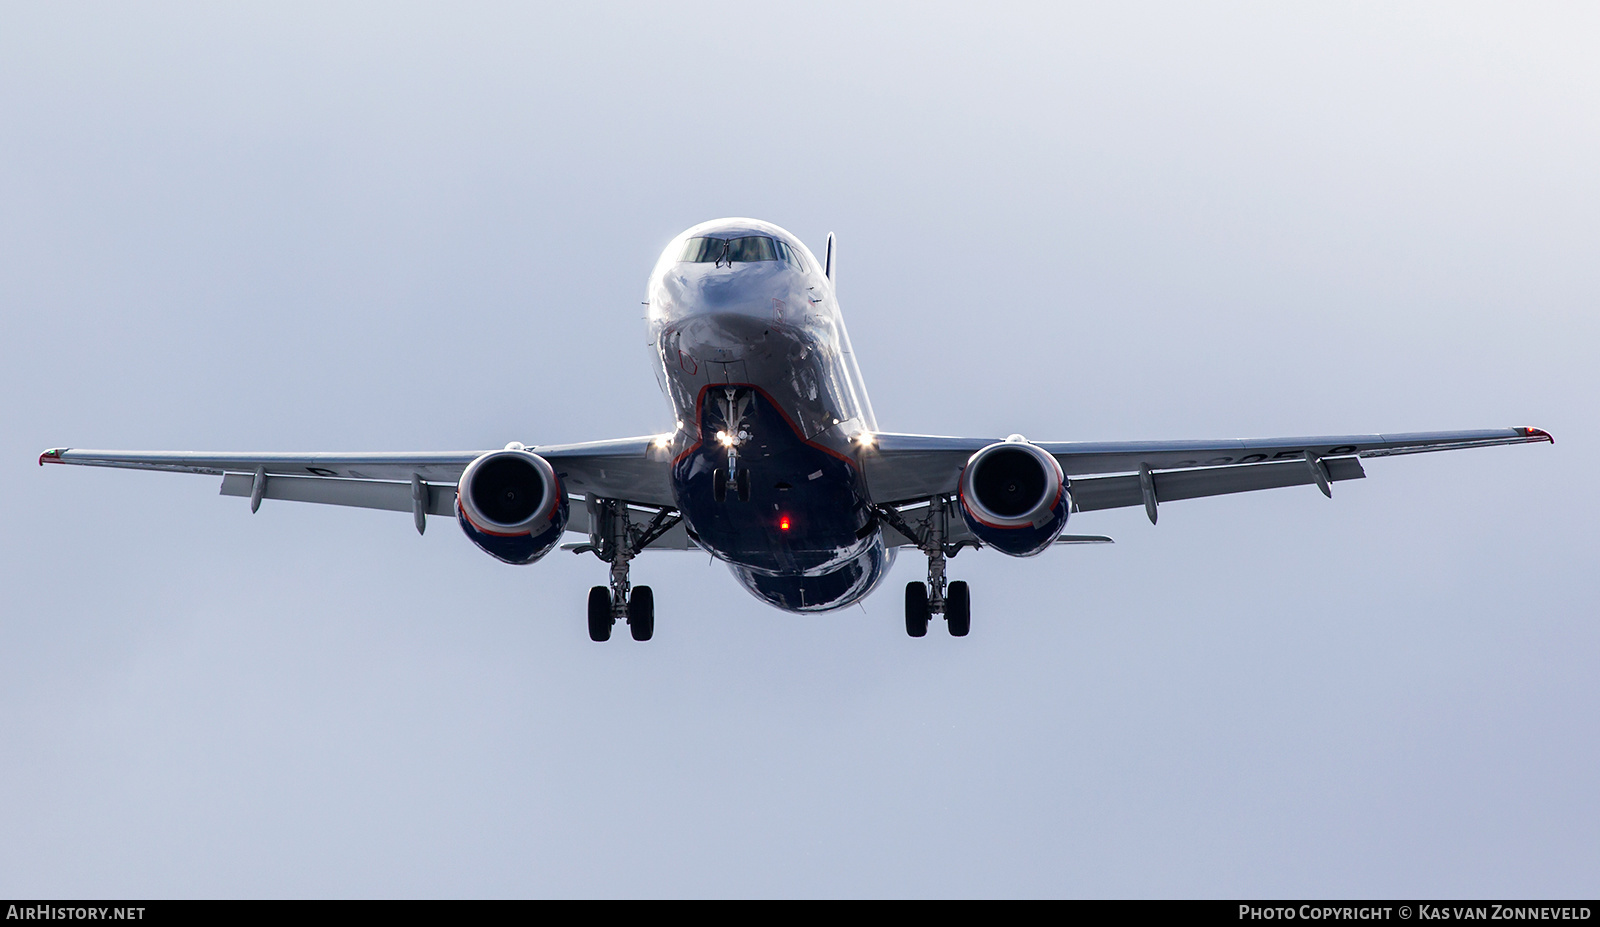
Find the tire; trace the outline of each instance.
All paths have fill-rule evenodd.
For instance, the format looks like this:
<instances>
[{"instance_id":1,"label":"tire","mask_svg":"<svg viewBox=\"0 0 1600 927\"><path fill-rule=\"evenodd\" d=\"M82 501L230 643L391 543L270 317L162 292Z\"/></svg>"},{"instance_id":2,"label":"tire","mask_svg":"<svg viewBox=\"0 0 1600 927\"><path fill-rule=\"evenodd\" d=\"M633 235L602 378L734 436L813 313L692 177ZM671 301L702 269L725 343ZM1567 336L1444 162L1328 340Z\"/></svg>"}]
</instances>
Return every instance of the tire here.
<instances>
[{"instance_id":1,"label":"tire","mask_svg":"<svg viewBox=\"0 0 1600 927\"><path fill-rule=\"evenodd\" d=\"M631 635L635 641L649 641L653 635L654 618L653 593L649 586L635 586L628 602L628 622Z\"/></svg>"},{"instance_id":2,"label":"tire","mask_svg":"<svg viewBox=\"0 0 1600 927\"><path fill-rule=\"evenodd\" d=\"M737 487L737 495L740 502L749 502L751 494L751 488L750 474L748 468L742 468L738 470L736 479Z\"/></svg>"},{"instance_id":3,"label":"tire","mask_svg":"<svg viewBox=\"0 0 1600 927\"><path fill-rule=\"evenodd\" d=\"M613 619L611 613L610 590L604 586L596 586L591 588L588 599L588 624L591 641L602 642L609 640L612 632Z\"/></svg>"},{"instance_id":4,"label":"tire","mask_svg":"<svg viewBox=\"0 0 1600 927\"><path fill-rule=\"evenodd\" d=\"M713 497L715 502L720 503L725 501L727 485L727 471L722 468L716 468L713 472Z\"/></svg>"},{"instance_id":5,"label":"tire","mask_svg":"<svg viewBox=\"0 0 1600 927\"><path fill-rule=\"evenodd\" d=\"M925 584L920 582L912 582L907 584L905 592L905 624L908 635L915 638L926 636L929 620L929 607L927 590Z\"/></svg>"},{"instance_id":6,"label":"tire","mask_svg":"<svg viewBox=\"0 0 1600 927\"><path fill-rule=\"evenodd\" d=\"M956 581L949 584L946 599L946 611L947 627L950 634L956 637L966 637L970 630L970 591L966 581Z\"/></svg>"}]
</instances>

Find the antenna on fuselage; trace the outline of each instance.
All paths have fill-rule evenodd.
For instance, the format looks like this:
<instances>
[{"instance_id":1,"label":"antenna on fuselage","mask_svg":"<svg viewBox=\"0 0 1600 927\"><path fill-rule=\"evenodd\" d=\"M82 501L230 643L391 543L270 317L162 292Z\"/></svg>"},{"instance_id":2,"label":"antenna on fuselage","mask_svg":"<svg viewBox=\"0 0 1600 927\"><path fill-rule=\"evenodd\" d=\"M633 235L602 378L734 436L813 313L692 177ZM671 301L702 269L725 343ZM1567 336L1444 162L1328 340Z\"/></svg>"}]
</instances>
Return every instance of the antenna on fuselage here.
<instances>
[{"instance_id":1,"label":"antenna on fuselage","mask_svg":"<svg viewBox=\"0 0 1600 927\"><path fill-rule=\"evenodd\" d=\"M833 232L829 232L827 238L825 256L825 276L833 283L835 276L835 237Z\"/></svg>"}]
</instances>

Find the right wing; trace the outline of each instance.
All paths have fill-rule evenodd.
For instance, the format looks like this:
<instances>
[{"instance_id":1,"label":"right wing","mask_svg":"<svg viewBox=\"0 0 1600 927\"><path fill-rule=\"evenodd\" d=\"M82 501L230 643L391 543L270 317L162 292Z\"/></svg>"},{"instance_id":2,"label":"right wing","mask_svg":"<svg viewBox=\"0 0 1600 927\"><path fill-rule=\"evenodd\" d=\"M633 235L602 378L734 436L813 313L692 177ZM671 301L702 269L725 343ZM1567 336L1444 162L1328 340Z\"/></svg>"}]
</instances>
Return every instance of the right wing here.
<instances>
[{"instance_id":1,"label":"right wing","mask_svg":"<svg viewBox=\"0 0 1600 927\"><path fill-rule=\"evenodd\" d=\"M1319 461L1330 482L1364 477L1358 458L1389 456L1465 448L1554 441L1548 433L1534 427L1468 431L1207 441L1081 442L1035 442L1054 456L1070 479L1075 508L1082 511L1319 482L1311 461ZM873 499L880 504L896 505L955 492L963 466L972 453L1000 439L875 433L861 457ZM1148 471L1151 483L1149 499L1137 471Z\"/></svg>"}]
</instances>

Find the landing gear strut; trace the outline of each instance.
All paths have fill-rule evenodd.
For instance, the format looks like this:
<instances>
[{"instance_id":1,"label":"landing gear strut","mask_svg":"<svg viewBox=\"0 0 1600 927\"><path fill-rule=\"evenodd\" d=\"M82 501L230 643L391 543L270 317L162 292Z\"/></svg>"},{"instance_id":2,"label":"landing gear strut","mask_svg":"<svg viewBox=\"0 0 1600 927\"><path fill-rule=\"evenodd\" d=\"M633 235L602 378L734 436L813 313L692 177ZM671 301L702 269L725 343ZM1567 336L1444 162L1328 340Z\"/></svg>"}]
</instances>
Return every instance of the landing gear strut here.
<instances>
[{"instance_id":1,"label":"landing gear strut","mask_svg":"<svg viewBox=\"0 0 1600 927\"><path fill-rule=\"evenodd\" d=\"M907 585L905 599L905 618L907 634L913 637L925 637L931 616L943 614L947 623L947 629L952 636L965 637L970 631L970 591L966 581L947 582L946 560L957 553L962 545L947 545L950 499L940 496L932 499L920 530L907 521L894 508L882 507L878 511L893 527L918 544L928 557L928 577L926 583L912 582Z\"/></svg>"},{"instance_id":2,"label":"landing gear strut","mask_svg":"<svg viewBox=\"0 0 1600 927\"><path fill-rule=\"evenodd\" d=\"M744 404L741 400L739 389L729 387L724 389L724 418L726 429L718 433L718 440L727 450L727 467L713 470L713 498L718 503L725 501L727 493L731 488L740 502L748 502L750 498L750 475L748 469L740 467L738 452L739 446L751 437L741 422Z\"/></svg>"}]
</instances>

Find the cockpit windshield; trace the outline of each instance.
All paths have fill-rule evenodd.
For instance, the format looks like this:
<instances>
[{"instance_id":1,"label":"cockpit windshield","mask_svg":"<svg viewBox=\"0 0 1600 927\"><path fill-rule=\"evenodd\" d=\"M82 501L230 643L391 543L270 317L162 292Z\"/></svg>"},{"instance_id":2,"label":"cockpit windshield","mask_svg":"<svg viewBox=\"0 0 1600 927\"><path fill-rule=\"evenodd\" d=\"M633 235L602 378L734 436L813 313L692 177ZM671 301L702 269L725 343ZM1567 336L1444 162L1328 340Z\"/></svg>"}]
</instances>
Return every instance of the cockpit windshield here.
<instances>
[{"instance_id":1,"label":"cockpit windshield","mask_svg":"<svg viewBox=\"0 0 1600 927\"><path fill-rule=\"evenodd\" d=\"M798 270L804 271L804 264L797 250L790 247L780 240L763 236L748 236L729 239L705 237L690 238L686 242L679 258L682 262L718 264L740 262L784 261Z\"/></svg>"}]
</instances>

